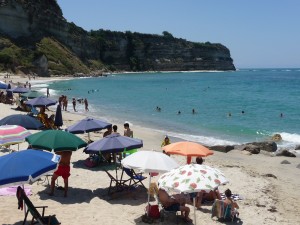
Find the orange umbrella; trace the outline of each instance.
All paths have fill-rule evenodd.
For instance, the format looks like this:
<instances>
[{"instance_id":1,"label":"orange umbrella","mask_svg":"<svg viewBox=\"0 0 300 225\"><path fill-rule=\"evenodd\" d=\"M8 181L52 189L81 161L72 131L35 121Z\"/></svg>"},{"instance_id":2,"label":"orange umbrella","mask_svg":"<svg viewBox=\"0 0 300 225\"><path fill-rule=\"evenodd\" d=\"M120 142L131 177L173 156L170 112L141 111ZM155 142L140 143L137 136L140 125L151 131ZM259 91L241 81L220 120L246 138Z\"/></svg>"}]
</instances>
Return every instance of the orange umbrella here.
<instances>
[{"instance_id":1,"label":"orange umbrella","mask_svg":"<svg viewBox=\"0 0 300 225\"><path fill-rule=\"evenodd\" d=\"M214 152L205 147L200 144L193 142L186 141L182 142L177 142L167 145L162 148L166 153L171 154L176 154L180 155L187 156L187 164L190 164L191 160L191 157L195 156L198 157L203 157L214 154L212 153Z\"/></svg>"}]
</instances>

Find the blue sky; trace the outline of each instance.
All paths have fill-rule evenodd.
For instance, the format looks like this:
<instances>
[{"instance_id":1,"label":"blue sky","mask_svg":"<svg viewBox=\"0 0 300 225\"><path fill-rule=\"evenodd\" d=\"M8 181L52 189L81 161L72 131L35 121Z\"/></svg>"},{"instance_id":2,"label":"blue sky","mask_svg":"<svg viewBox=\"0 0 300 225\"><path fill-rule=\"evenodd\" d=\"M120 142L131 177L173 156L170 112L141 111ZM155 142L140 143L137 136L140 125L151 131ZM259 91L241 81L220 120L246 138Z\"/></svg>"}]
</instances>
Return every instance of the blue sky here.
<instances>
[{"instance_id":1,"label":"blue sky","mask_svg":"<svg viewBox=\"0 0 300 225\"><path fill-rule=\"evenodd\" d=\"M94 0L78 1L80 0L57 0L67 21L72 22L88 31L91 30L105 29L115 31L128 31L153 34L162 34L163 31L168 31L175 37L182 38L190 41L201 42L221 43L230 49L234 63L237 68L289 68L293 67L300 68L300 0L250 0L246 1L240 0L167 0Z\"/></svg>"}]
</instances>

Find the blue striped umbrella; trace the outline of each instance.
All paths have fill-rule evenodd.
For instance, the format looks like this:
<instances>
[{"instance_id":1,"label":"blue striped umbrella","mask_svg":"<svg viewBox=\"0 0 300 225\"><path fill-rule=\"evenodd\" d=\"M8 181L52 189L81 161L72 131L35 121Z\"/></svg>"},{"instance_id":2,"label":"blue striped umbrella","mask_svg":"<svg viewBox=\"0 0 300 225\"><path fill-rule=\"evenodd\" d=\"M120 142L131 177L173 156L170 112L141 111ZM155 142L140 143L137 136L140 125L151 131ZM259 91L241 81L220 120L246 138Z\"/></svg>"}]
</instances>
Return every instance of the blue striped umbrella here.
<instances>
[{"instance_id":1,"label":"blue striped umbrella","mask_svg":"<svg viewBox=\"0 0 300 225\"><path fill-rule=\"evenodd\" d=\"M48 173L53 172L57 169L58 161L59 163L60 156L56 155L52 153L39 150L33 150L25 150L5 155L0 157L0 187L4 187L13 185L17 185L29 183L32 183L37 180L42 176Z\"/></svg>"}]
</instances>

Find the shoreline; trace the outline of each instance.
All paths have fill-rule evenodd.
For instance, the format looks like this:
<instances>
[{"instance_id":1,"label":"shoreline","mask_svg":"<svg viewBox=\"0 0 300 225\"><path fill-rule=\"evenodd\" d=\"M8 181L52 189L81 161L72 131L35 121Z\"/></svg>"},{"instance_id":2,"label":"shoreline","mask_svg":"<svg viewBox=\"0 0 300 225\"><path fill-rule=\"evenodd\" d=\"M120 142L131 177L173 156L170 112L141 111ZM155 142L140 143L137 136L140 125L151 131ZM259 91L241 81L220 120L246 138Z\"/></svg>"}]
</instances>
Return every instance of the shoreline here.
<instances>
[{"instance_id":1,"label":"shoreline","mask_svg":"<svg viewBox=\"0 0 300 225\"><path fill-rule=\"evenodd\" d=\"M71 111L72 105L70 100L68 106L69 111L68 112L76 115L79 114L83 116L89 116L104 120L108 122L119 124L118 127L123 127L123 123L128 122L133 124L132 129L146 128L151 131L157 133L161 136L161 140L166 135L170 136L177 139L197 142L204 145L209 146L219 145L239 146L254 142L259 142L272 141L271 136L267 138L257 141L257 139L253 140L238 142L240 141L235 141L223 139L217 138L219 137L203 134L197 134L196 136L190 133L178 132L166 129L161 128L155 124L151 124L143 122L137 120L133 121L128 121L128 119L124 117L116 116L98 116L95 114L100 112L85 112L82 105L78 104L77 107L80 105L82 111L76 112ZM84 77L60 76L56 76L52 77L37 77L37 79L31 81L33 89L44 89L47 87L35 87L36 84L52 83L56 81L64 81L74 79L83 79L94 78L89 76ZM29 77L17 75L12 75L13 81L15 80L14 84L18 82L25 84ZM282 142L277 142L278 152L282 150L286 150L287 148L285 145L281 147ZM289 151L296 155L298 157L300 157L300 150L289 149ZM54 95L57 99L59 96L60 95L54 94ZM88 105L91 107L94 105L90 104ZM51 88L50 93L51 95ZM205 140L205 142L202 141Z\"/></svg>"}]
</instances>

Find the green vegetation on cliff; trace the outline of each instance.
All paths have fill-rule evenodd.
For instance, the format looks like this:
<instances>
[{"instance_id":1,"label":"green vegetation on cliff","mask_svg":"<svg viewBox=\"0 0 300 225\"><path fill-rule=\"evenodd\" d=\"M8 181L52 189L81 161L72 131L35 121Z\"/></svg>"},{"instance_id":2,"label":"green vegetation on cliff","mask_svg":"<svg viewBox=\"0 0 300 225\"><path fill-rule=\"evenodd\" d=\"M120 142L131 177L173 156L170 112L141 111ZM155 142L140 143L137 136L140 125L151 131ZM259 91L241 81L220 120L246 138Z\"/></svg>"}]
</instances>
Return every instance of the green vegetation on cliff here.
<instances>
[{"instance_id":1,"label":"green vegetation on cliff","mask_svg":"<svg viewBox=\"0 0 300 225\"><path fill-rule=\"evenodd\" d=\"M30 48L23 48L13 43L8 39L0 38L0 71L11 71L16 72L21 71L25 73L30 72L36 72L35 69L37 62L36 62L40 57L45 56L47 60L48 66L47 64L50 74L64 74L85 73L89 73L91 68L97 70L103 68L103 63L91 60L86 65L72 52L66 47L57 41L51 38L44 38L34 46Z\"/></svg>"},{"instance_id":2,"label":"green vegetation on cliff","mask_svg":"<svg viewBox=\"0 0 300 225\"><path fill-rule=\"evenodd\" d=\"M28 67L32 66L32 63L34 56L32 51L28 49L24 49L14 44L8 39L4 38L0 38L0 70L9 70L13 71L17 67Z\"/></svg>"},{"instance_id":3,"label":"green vegetation on cliff","mask_svg":"<svg viewBox=\"0 0 300 225\"><path fill-rule=\"evenodd\" d=\"M51 74L73 74L77 72L84 73L89 73L89 68L73 53L67 48L58 42L50 38L44 38L38 43L37 44L36 55L40 56L44 55L47 57L49 70L51 71Z\"/></svg>"}]
</instances>

